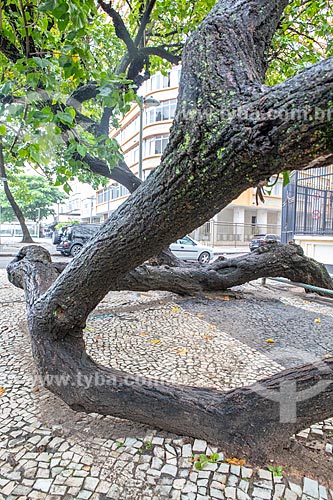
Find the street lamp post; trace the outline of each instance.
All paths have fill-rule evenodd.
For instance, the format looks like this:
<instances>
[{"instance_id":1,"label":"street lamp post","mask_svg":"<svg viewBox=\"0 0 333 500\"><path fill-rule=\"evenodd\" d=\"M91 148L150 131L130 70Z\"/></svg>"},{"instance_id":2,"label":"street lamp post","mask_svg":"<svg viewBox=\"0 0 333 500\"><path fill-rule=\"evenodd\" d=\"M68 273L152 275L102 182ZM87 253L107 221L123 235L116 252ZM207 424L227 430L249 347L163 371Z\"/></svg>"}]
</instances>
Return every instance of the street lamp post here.
<instances>
[{"instance_id":1,"label":"street lamp post","mask_svg":"<svg viewBox=\"0 0 333 500\"><path fill-rule=\"evenodd\" d=\"M89 215L89 221L90 225L92 223L93 215L94 202L95 196L91 196L86 199L89 200L90 204L90 207L88 206L90 212Z\"/></svg>"},{"instance_id":2,"label":"street lamp post","mask_svg":"<svg viewBox=\"0 0 333 500\"><path fill-rule=\"evenodd\" d=\"M38 206L37 211L37 238L41 237L40 236L40 230L41 214L41 210Z\"/></svg>"},{"instance_id":3,"label":"street lamp post","mask_svg":"<svg viewBox=\"0 0 333 500\"><path fill-rule=\"evenodd\" d=\"M161 104L159 100L151 96L146 98L144 97L139 97L140 118L139 131L139 154L138 177L143 181L143 112L145 108L157 107Z\"/></svg>"}]
</instances>

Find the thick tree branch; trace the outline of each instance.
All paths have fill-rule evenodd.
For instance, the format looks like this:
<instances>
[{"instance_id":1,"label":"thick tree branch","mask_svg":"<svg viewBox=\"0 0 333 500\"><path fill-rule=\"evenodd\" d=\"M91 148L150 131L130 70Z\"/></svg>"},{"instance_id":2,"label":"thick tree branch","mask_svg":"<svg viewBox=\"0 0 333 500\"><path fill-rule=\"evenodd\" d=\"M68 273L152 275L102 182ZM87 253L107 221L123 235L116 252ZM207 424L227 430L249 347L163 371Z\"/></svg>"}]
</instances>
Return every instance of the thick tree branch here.
<instances>
[{"instance_id":1,"label":"thick tree branch","mask_svg":"<svg viewBox=\"0 0 333 500\"><path fill-rule=\"evenodd\" d=\"M90 84L83 85L77 88L72 94L67 101L67 106L72 106L76 109L80 111L82 103L86 101L94 98L98 95L99 89L98 85L94 83L88 83Z\"/></svg>"},{"instance_id":2,"label":"thick tree branch","mask_svg":"<svg viewBox=\"0 0 333 500\"><path fill-rule=\"evenodd\" d=\"M112 116L114 110L113 108L105 107L98 127L99 128L99 132L103 135L108 136L110 131L110 120Z\"/></svg>"},{"instance_id":3,"label":"thick tree branch","mask_svg":"<svg viewBox=\"0 0 333 500\"><path fill-rule=\"evenodd\" d=\"M225 259L221 258L208 265L202 265L193 263L173 262L169 265L158 265L144 264L126 274L124 278L112 283L112 290L124 290L139 291L162 290L180 294L193 294L206 292L221 291L264 277L283 277L295 282L317 286L333 291L333 281L323 264L305 256L302 248L294 244L282 244L272 243L261 247L247 255ZM61 273L68 266L67 262L61 263L57 262L52 265ZM321 295L325 295L324 291Z\"/></svg>"},{"instance_id":4,"label":"thick tree branch","mask_svg":"<svg viewBox=\"0 0 333 500\"><path fill-rule=\"evenodd\" d=\"M150 17L156 3L156 0L148 0L145 10L140 21L140 24L136 35L134 41L135 46L138 47L142 42L144 36L145 30L147 26L150 21Z\"/></svg>"},{"instance_id":5,"label":"thick tree branch","mask_svg":"<svg viewBox=\"0 0 333 500\"><path fill-rule=\"evenodd\" d=\"M262 277L283 277L295 282L300 282L332 290L333 282L325 266L305 256L302 248L296 245L268 244L245 256L219 260L207 266L169 267L157 267L143 265L130 272L118 282L114 283L112 289L117 290L135 290L139 291L158 290L164 290L182 294L191 294L200 292L217 291L225 290L230 287L237 286Z\"/></svg>"},{"instance_id":6,"label":"thick tree branch","mask_svg":"<svg viewBox=\"0 0 333 500\"><path fill-rule=\"evenodd\" d=\"M166 60L175 65L179 64L181 57L182 56L173 54L164 47L160 46L162 47L147 47L140 49L140 54L142 54L145 56L155 55L162 58L162 59Z\"/></svg>"},{"instance_id":7,"label":"thick tree branch","mask_svg":"<svg viewBox=\"0 0 333 500\"><path fill-rule=\"evenodd\" d=\"M126 45L128 51L131 56L135 56L136 52L136 47L134 43L128 30L127 29L123 20L119 13L113 8L102 0L98 0L98 3L103 10L110 16L114 25L116 34Z\"/></svg>"},{"instance_id":8,"label":"thick tree branch","mask_svg":"<svg viewBox=\"0 0 333 500\"><path fill-rule=\"evenodd\" d=\"M124 161L119 161L117 165L110 170L106 162L95 157L89 154L87 154L82 160L87 164L92 172L110 179L114 180L118 182L127 188L131 193L135 191L136 188L140 186L141 182L139 178L133 174Z\"/></svg>"},{"instance_id":9,"label":"thick tree branch","mask_svg":"<svg viewBox=\"0 0 333 500\"><path fill-rule=\"evenodd\" d=\"M312 66L279 85L270 88L248 106L239 111L248 113L247 123L250 129L251 144L248 149L258 158L258 145L260 140L261 158L260 162L264 169L264 163L271 162L279 172L283 164L287 170L303 169L321 157L331 158L333 149L333 110L330 105L333 97L333 57Z\"/></svg>"},{"instance_id":10,"label":"thick tree branch","mask_svg":"<svg viewBox=\"0 0 333 500\"><path fill-rule=\"evenodd\" d=\"M332 371L333 367L333 357L320 362L281 372L254 385L226 392L192 387L182 387L171 384L164 385L157 381L146 377L138 377L99 365L86 354L82 334L74 327L68 336L60 338L53 331L36 329L36 307L56 277L57 271L51 265L48 252L40 247L30 246L21 250L17 258L10 265L8 269L10 279L15 285L25 289L27 298L29 322L35 359L37 360L42 383L75 410L127 418L182 434L191 435L221 444L228 453L246 455L265 463L268 455L272 458L272 450L288 446L290 436L317 421L331 416L331 407L328 403L333 397ZM52 313L60 318L67 312L59 303ZM297 414L289 418L285 410L297 405ZM309 398L313 410L309 413Z\"/></svg>"}]
</instances>

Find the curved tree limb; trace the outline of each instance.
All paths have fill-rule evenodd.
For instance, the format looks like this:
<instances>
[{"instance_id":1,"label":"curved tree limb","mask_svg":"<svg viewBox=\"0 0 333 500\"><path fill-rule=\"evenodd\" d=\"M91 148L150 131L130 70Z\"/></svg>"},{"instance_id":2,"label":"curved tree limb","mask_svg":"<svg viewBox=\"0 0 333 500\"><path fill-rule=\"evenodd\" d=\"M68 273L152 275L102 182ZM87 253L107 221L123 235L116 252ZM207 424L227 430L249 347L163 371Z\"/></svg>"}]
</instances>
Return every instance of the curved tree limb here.
<instances>
[{"instance_id":1,"label":"curved tree limb","mask_svg":"<svg viewBox=\"0 0 333 500\"><path fill-rule=\"evenodd\" d=\"M111 5L107 4L102 0L98 0L98 3L105 13L109 15L112 20L115 30L116 34L125 44L127 48L128 52L131 56L135 56L137 49L125 24L121 16Z\"/></svg>"},{"instance_id":2,"label":"curved tree limb","mask_svg":"<svg viewBox=\"0 0 333 500\"><path fill-rule=\"evenodd\" d=\"M139 27L136 35L134 39L134 43L137 48L142 42L142 41L147 25L150 21L151 14L153 10L156 3L156 0L148 0L147 4L146 5L145 10L141 18Z\"/></svg>"},{"instance_id":3,"label":"curved tree limb","mask_svg":"<svg viewBox=\"0 0 333 500\"><path fill-rule=\"evenodd\" d=\"M110 179L114 180L118 182L127 188L131 193L141 185L142 181L131 171L127 165L123 160L119 161L117 165L114 168L110 169L107 163L103 160L101 160L89 154L87 154L82 160L87 164L92 172Z\"/></svg>"},{"instance_id":4,"label":"curved tree limb","mask_svg":"<svg viewBox=\"0 0 333 500\"><path fill-rule=\"evenodd\" d=\"M9 203L19 222L22 230L22 243L33 243L33 240L31 236L28 228L26 224L24 216L20 208L16 202L14 197L8 185L8 182L4 157L3 152L3 146L0 138L0 173L3 184L5 194Z\"/></svg>"},{"instance_id":5,"label":"curved tree limb","mask_svg":"<svg viewBox=\"0 0 333 500\"><path fill-rule=\"evenodd\" d=\"M326 403L333 398L333 358L299 368L284 371L251 386L226 392L192 387L183 387L171 384L163 385L157 380L135 376L97 364L86 354L82 334L75 328L67 335L60 338L52 331L34 329L33 310L56 278L57 272L52 266L48 252L41 247L31 246L22 249L16 260L11 263L8 270L12 283L25 289L28 307L28 313L34 356L37 361L41 379L45 386L58 395L74 410L128 418L174 432L198 437L220 444L231 454L241 454L265 462L274 449L278 450L289 445L289 436L316 421L331 416L332 408ZM289 397L297 401L297 418L282 412L290 407ZM67 313L59 306L53 313L60 316ZM313 409L309 416L309 403Z\"/></svg>"},{"instance_id":6,"label":"curved tree limb","mask_svg":"<svg viewBox=\"0 0 333 500\"><path fill-rule=\"evenodd\" d=\"M229 288L241 285L254 280L265 277L283 277L292 281L316 286L333 291L333 281L324 265L312 259L305 256L302 247L294 244L286 244L269 243L245 255L226 259L222 257L207 265L201 265L197 263L185 263L176 259L168 264L161 264L157 262L144 264L129 272L121 279L113 283L111 290L118 291L126 290L135 291L163 290L179 294L193 294L207 292L224 291ZM60 273L68 266L67 262L56 262L51 265Z\"/></svg>"},{"instance_id":7,"label":"curved tree limb","mask_svg":"<svg viewBox=\"0 0 333 500\"><path fill-rule=\"evenodd\" d=\"M189 265L185 267L149 266L143 265L128 273L123 279L113 284L112 290L132 290L137 291L164 290L182 294L191 294L200 292L221 291L231 287L240 285L262 277L283 277L295 282L299 282L333 290L333 281L325 267L316 261L305 256L302 248L297 245L272 244L260 247L247 255L228 259L218 260L209 265L203 266Z\"/></svg>"}]
</instances>

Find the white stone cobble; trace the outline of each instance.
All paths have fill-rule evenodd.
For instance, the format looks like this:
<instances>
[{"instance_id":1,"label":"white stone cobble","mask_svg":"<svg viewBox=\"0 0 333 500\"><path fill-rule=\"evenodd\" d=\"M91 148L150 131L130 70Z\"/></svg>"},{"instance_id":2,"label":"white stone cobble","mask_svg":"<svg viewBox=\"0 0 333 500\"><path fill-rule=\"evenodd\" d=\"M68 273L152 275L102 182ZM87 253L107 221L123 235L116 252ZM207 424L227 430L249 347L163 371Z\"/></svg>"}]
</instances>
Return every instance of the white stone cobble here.
<instances>
[{"instance_id":1,"label":"white stone cobble","mask_svg":"<svg viewBox=\"0 0 333 500\"><path fill-rule=\"evenodd\" d=\"M110 417L75 414L43 388L33 391L29 380L32 365L27 337L17 325L25 318L24 302L11 304L10 310L4 307L2 320L6 327L3 335L0 322L0 358L8 361L5 370L0 365L0 384L8 390L1 400L3 414L1 430L4 438L0 444L0 500L77 500L100 500L100 495L107 499L170 500L255 500L309 500L333 500L333 493L313 479L305 478L301 485L288 481L288 477L276 478L266 468L256 469L247 464L243 466L226 464L222 452L203 440L176 436L147 429L133 423L124 423ZM188 384L195 378L197 385L220 387L221 379L230 380L230 385L247 384L254 376L261 377L273 373L280 368L259 353L250 349L222 332L214 331L217 341L211 345L212 379L198 376L197 356L207 357L205 341L200 348L206 324L208 334L212 334L211 326L180 309L172 314L173 305L169 303L156 307L156 297L162 296L154 293L144 299L138 294L112 294L113 304L124 303L125 298L132 303L149 306L147 310L125 313L129 320L114 318L88 322L93 331L87 331L86 340L89 352L97 361L124 369L130 367L136 374L165 375L165 379ZM316 436L322 438L333 430L333 420L329 419L300 433L303 439ZM156 356L157 350L149 344L143 345L142 331L158 331L166 350L160 349L161 360ZM190 349L194 340L199 346L192 355L184 357L171 355L175 337L186 339L186 349ZM193 459L201 453L209 455L216 452L220 454L218 463L207 463L202 471L195 470ZM6 285L4 275L0 273L0 302L11 293L13 298L22 297L22 291ZM244 378L234 375L237 358L242 366ZM225 356L224 351L235 353L231 365ZM327 442L325 448L326 454L332 454L332 443ZM248 356L249 368L244 367L244 359ZM125 342L128 347L125 353L122 347ZM225 371L229 366L231 371L225 377Z\"/></svg>"}]
</instances>

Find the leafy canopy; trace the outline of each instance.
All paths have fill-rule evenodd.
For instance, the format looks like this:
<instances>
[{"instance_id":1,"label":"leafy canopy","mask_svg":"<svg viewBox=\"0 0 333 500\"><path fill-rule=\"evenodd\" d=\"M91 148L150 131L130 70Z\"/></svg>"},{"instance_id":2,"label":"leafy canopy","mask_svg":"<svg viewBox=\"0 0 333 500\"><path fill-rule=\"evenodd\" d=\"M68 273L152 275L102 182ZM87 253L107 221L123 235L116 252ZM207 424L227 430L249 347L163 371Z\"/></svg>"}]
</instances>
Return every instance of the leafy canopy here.
<instances>
[{"instance_id":1,"label":"leafy canopy","mask_svg":"<svg viewBox=\"0 0 333 500\"><path fill-rule=\"evenodd\" d=\"M117 126L119 120L132 106L137 88L144 79L157 70L165 71L171 63L178 62L185 39L198 25L214 4L216 0L133 0L119 3L119 13L109 4L87 0L8 0L0 3L0 139L4 145L6 166L15 174L29 164L69 192L69 181L75 178L98 186L102 179L92 167L93 160L102 162L109 173L123 156L116 141L109 137L109 126ZM294 0L288 6L273 42L270 56L271 60L266 83L273 84L292 76L296 71L333 54L332 0Z\"/></svg>"},{"instance_id":2,"label":"leafy canopy","mask_svg":"<svg viewBox=\"0 0 333 500\"><path fill-rule=\"evenodd\" d=\"M275 35L271 49L269 70L267 76L267 84L275 84L281 82L309 66L316 63L325 58L333 56L333 4L331 0L294 0L286 8L278 30Z\"/></svg>"}]
</instances>

